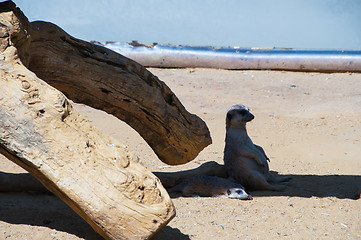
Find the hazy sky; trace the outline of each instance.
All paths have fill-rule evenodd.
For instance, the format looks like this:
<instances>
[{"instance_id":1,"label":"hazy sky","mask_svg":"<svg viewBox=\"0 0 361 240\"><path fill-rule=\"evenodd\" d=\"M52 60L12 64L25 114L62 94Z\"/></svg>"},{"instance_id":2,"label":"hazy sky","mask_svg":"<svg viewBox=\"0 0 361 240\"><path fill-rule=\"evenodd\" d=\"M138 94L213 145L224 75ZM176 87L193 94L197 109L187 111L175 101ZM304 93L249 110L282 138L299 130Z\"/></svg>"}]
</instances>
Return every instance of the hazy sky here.
<instances>
[{"instance_id":1,"label":"hazy sky","mask_svg":"<svg viewBox=\"0 0 361 240\"><path fill-rule=\"evenodd\" d=\"M201 45L255 47L329 48L354 48L361 49L361 0L214 0L131 0L13 0L21 8L30 21L40 20L49 21L56 24L75 37L86 40L129 42L135 40L144 43L150 43L157 42L163 44Z\"/></svg>"}]
</instances>

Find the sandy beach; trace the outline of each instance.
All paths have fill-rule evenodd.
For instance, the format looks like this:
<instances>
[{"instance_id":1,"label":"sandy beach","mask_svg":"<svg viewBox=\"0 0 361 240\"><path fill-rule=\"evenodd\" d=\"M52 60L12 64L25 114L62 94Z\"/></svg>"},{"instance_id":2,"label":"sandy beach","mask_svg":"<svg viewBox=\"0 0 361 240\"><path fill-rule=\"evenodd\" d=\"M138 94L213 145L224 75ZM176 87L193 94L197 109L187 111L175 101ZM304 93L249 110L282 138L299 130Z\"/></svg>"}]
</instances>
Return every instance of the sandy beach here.
<instances>
[{"instance_id":1,"label":"sandy beach","mask_svg":"<svg viewBox=\"0 0 361 240\"><path fill-rule=\"evenodd\" d=\"M197 158L188 164L177 166L168 166L161 162L142 138L131 128L113 116L80 104L74 104L77 109L92 121L97 128L124 144L139 157L141 163L151 171L171 172L195 168L208 161L223 163L223 153L225 133L225 115L228 107L234 104L241 103L249 107L255 116L254 120L248 124L248 132L254 143L263 147L270 158L270 169L292 178L285 191L281 192L260 191L251 193L253 201L245 201L223 198L180 197L172 199L178 214L154 239L158 240L175 239L304 239L361 239L361 200L355 200L355 195L361 184L361 73L316 73L269 71L234 71L210 69L166 69L150 68L149 70L167 84L179 98L188 111L197 115L205 121L211 133L213 143L202 151ZM101 239L84 220L79 217L65 204L52 195L35 193L0 193L0 239L91 239ZM25 171L0 155L0 171L9 172L23 172Z\"/></svg>"}]
</instances>

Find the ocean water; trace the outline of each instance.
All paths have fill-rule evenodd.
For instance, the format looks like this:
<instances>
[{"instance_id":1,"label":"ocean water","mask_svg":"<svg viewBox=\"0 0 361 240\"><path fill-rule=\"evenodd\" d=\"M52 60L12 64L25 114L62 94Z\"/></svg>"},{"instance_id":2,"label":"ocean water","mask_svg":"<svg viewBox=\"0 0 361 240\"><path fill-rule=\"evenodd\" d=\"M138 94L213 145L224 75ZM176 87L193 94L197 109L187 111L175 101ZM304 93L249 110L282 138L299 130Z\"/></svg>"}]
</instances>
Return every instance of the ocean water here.
<instances>
[{"instance_id":1,"label":"ocean water","mask_svg":"<svg viewBox=\"0 0 361 240\"><path fill-rule=\"evenodd\" d=\"M229 0L225 1L217 0L185 0L181 1L171 0L100 0L15 0L14 2L21 8L30 21L41 20L53 22L75 37L89 41L93 40L103 42L107 41L128 42L135 40L149 45L155 42L162 44L227 47L273 47L319 49L361 49L361 0Z\"/></svg>"}]
</instances>

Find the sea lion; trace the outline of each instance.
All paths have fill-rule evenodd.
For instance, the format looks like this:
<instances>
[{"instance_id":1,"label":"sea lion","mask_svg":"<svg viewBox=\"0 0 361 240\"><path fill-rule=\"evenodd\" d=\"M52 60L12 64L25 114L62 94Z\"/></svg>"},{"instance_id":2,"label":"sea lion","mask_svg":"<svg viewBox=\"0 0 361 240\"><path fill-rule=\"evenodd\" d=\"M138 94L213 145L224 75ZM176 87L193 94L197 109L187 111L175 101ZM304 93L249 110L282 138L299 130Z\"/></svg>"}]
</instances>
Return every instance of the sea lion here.
<instances>
[{"instance_id":1,"label":"sea lion","mask_svg":"<svg viewBox=\"0 0 361 240\"><path fill-rule=\"evenodd\" d=\"M240 104L230 107L226 116L226 134L224 154L224 162L225 168L229 176L245 187L247 191L252 190L267 190L280 191L285 189L285 185L272 185L268 182L278 182L287 181L291 178L285 177L281 177L270 174L268 163L269 159L266 155L262 147L255 145L247 134L246 123L254 119L254 115L249 110L246 106Z\"/></svg>"},{"instance_id":2,"label":"sea lion","mask_svg":"<svg viewBox=\"0 0 361 240\"><path fill-rule=\"evenodd\" d=\"M251 200L253 198L249 194L245 192L244 187L240 184L231 181L227 179L214 176L195 176L184 180L179 184L175 186L168 190L170 193L175 192L181 192L182 196L189 197L199 196L204 197L225 197L237 199L247 200Z\"/></svg>"}]
</instances>

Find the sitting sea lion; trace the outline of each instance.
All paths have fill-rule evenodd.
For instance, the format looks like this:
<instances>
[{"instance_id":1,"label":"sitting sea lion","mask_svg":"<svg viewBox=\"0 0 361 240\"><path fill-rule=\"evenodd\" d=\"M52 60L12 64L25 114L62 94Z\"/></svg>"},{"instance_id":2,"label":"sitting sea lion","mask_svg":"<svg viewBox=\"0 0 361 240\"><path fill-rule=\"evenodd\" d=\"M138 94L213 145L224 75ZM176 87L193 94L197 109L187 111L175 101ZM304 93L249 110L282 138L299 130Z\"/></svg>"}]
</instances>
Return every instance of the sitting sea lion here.
<instances>
[{"instance_id":1,"label":"sitting sea lion","mask_svg":"<svg viewBox=\"0 0 361 240\"><path fill-rule=\"evenodd\" d=\"M255 145L247 134L246 123L254 119L254 116L245 105L238 104L233 106L228 110L226 118L226 134L224 154L224 163L226 171L230 177L245 187L247 191L252 190L267 190L280 191L285 189L285 185L272 185L268 182L280 182L287 181L291 178L271 175L269 172L269 168L268 163L269 159L266 155L262 147Z\"/></svg>"}]
</instances>

